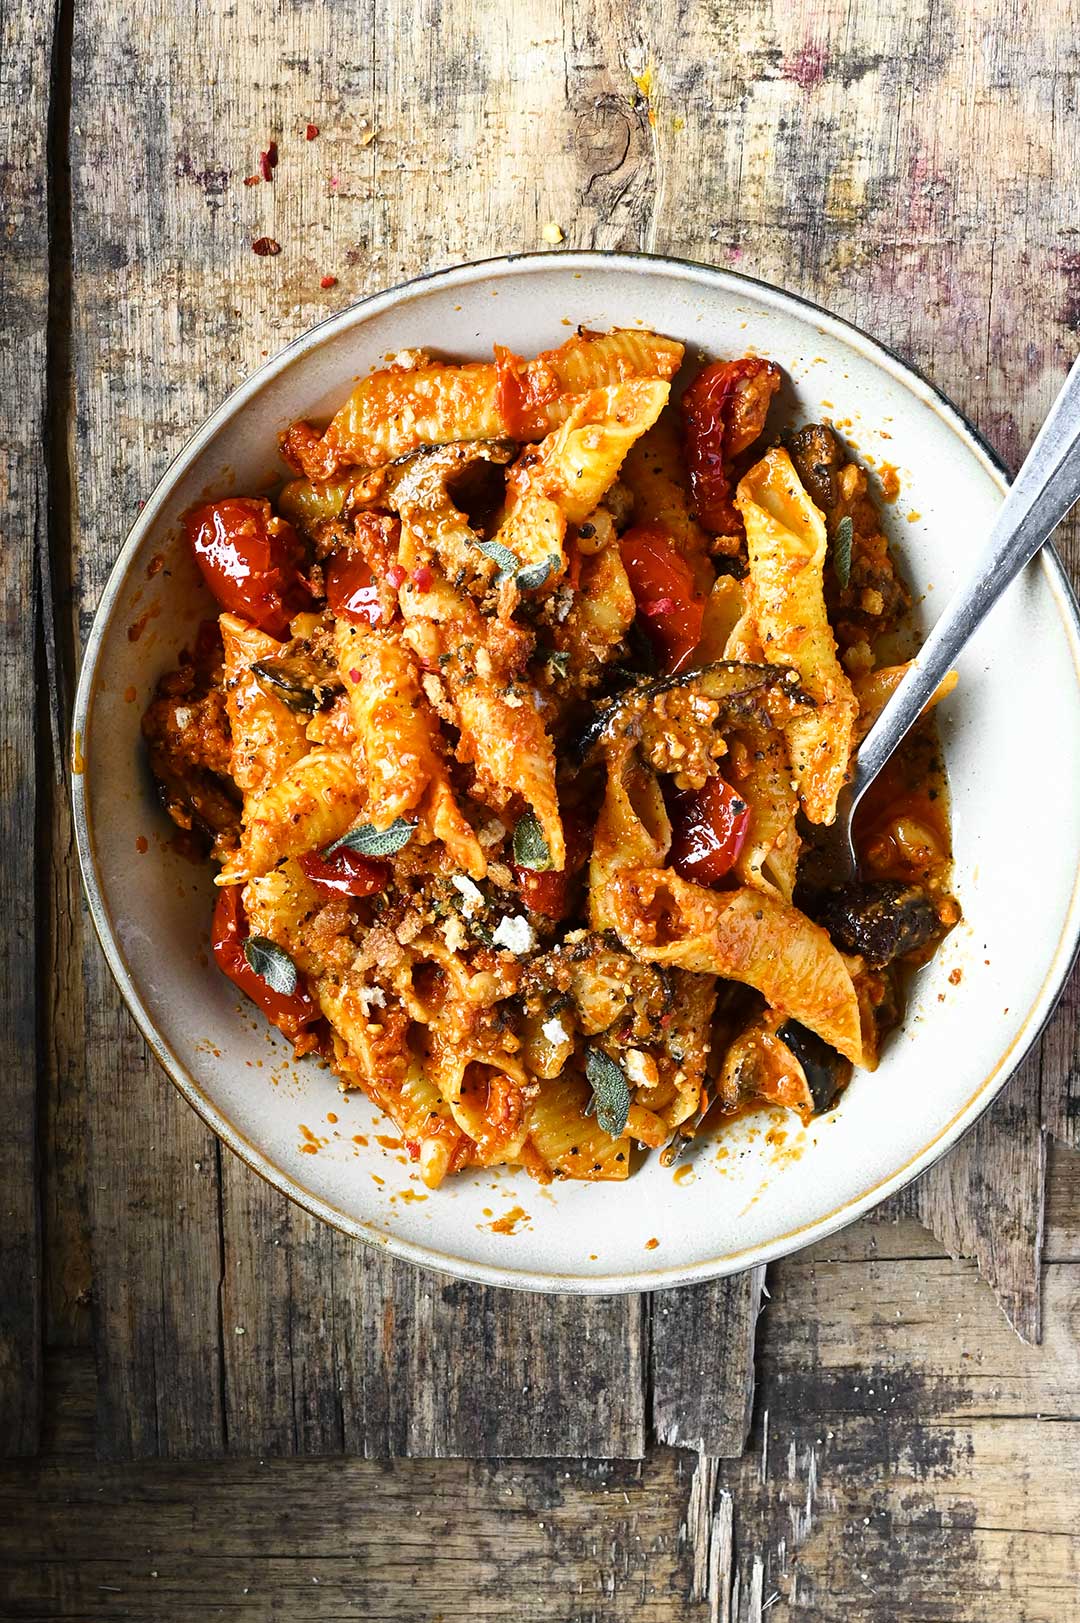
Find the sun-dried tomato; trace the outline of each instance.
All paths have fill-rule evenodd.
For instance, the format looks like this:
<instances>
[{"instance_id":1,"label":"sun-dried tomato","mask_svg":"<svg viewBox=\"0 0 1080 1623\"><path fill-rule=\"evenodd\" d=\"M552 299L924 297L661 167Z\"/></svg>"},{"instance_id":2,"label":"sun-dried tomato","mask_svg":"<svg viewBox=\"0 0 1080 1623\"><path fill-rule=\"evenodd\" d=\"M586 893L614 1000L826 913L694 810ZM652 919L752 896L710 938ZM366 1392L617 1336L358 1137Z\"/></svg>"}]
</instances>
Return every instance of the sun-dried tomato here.
<instances>
[{"instance_id":1,"label":"sun-dried tomato","mask_svg":"<svg viewBox=\"0 0 1080 1623\"><path fill-rule=\"evenodd\" d=\"M260 256L277 256L281 251L281 245L273 238L266 236L256 239L252 244L253 253Z\"/></svg>"}]
</instances>

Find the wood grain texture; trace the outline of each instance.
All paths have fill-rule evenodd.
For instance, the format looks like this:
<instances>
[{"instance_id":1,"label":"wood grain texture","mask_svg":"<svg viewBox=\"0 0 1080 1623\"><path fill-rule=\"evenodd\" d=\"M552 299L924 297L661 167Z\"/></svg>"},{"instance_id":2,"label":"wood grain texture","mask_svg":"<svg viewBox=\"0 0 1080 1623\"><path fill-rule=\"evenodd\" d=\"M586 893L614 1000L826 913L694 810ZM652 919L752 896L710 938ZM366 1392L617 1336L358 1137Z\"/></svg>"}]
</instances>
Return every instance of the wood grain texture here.
<instances>
[{"instance_id":1,"label":"wood grain texture","mask_svg":"<svg viewBox=\"0 0 1080 1623\"><path fill-rule=\"evenodd\" d=\"M569 245L657 249L706 259L790 286L865 324L929 372L966 407L1008 461L1016 464L1076 345L1078 278L1071 234L1080 184L1055 135L1075 118L1076 4L1060 2L1011 26L988 0L945 16L924 0L892 8L720 3L700 8L654 0L629 14L580 0L538 10L447 3L418 12L396 0L354 8L244 0L230 8L153 6L135 19L98 0L77 8L72 117L80 603L84 628L123 529L191 425L258 361L322 314L371 289L441 263L540 245L545 222L560 224ZM94 1037L87 1078L103 1446L108 1452L411 1447L455 1452L482 1440L468 1390L439 1413L429 1392L388 1393L388 1370L426 1368L411 1331L459 1348L476 1313L510 1373L551 1335L548 1306L501 1310L352 1253L216 1153L147 1062L90 947L87 1020ZM978 1257L1023 1335L1037 1335L1043 1127L1068 1128L1074 1020L1050 1033L1042 1061L901 1208L933 1224L956 1254ZM665 1436L698 1379L694 1359L653 1322L652 1419ZM747 1401L747 1365L723 1367L731 1388L709 1393L714 1441ZM591 1331L614 1346L642 1329L626 1308L596 1306ZM649 1421L640 1392L612 1422L610 1446L630 1447ZM572 1452L585 1434L578 1408L538 1427L550 1447ZM273 184L242 185L271 136L282 154ZM726 1323L732 1286L714 1285L700 1297L702 1323ZM277 258L254 257L250 242L269 233L282 244ZM381 1314L396 1326L387 1351L367 1334ZM265 1258L261 1235L277 1232L289 1259ZM164 1379L186 1404L159 1403ZM492 1419L483 1445L499 1446Z\"/></svg>"},{"instance_id":2,"label":"wood grain texture","mask_svg":"<svg viewBox=\"0 0 1080 1623\"><path fill-rule=\"evenodd\" d=\"M750 1428L754 1394L754 1351L765 1273L763 1265L725 1280L654 1294L651 1298L651 1418L657 1442L691 1449L707 1456L738 1458L744 1450Z\"/></svg>"},{"instance_id":3,"label":"wood grain texture","mask_svg":"<svg viewBox=\"0 0 1080 1623\"><path fill-rule=\"evenodd\" d=\"M6 930L0 968L0 1366L0 1452L15 1455L32 1453L37 1447L41 1393L41 1286L37 1122L38 1015L36 997L39 943L35 905L38 889L36 821L49 801L38 797L34 765L40 740L42 773L51 778L56 757L51 746L44 652L52 638L46 456L49 276L47 119L53 27L50 7L23 17L20 7L0 6L0 52L7 110L0 139L0 171L4 178L4 246L0 266L0 502L4 540L0 553L3 629L0 653L0 713L4 718L4 746L0 754L0 913Z\"/></svg>"},{"instance_id":4,"label":"wood grain texture","mask_svg":"<svg viewBox=\"0 0 1080 1623\"><path fill-rule=\"evenodd\" d=\"M124 523L191 426L238 377L319 313L324 272L353 295L455 254L518 246L516 163L538 166L547 82L515 73L527 19L508 20L494 42L499 70L455 73L431 55L427 30L390 26L399 47L370 66L369 21L288 7L273 36L282 79L272 95L249 88L266 43L257 37L262 7L252 4L143 35L105 4L80 9L75 41L73 201L82 605L89 615ZM647 1425L642 1307L637 1301L555 1302L442 1284L357 1250L282 1202L228 1156L218 1165L196 1123L177 1119L159 1084L126 1099L122 1120L104 1047L93 1046L88 1096L103 1451L110 1457L192 1451L559 1454L640 1455ZM627 71L599 78L591 58L579 71L602 99L579 134L578 99L561 101L569 164L605 243L640 241L652 154L647 111ZM470 172L416 165L421 132L448 128L463 154L500 127L525 144L508 169L495 165L478 220ZM121 1039L113 1052L128 1077L144 1076L146 1060L89 946L92 1018ZM670 1337L653 1396L669 1425L690 1382ZM716 1415L746 1409L748 1371L730 1361L716 1369L709 1397ZM282 158L272 185L242 186L271 136ZM629 132L637 144L614 181L598 155ZM698 1299L727 1323L729 1286L702 1286ZM450 251L432 233L438 222L467 224L468 236ZM438 25L464 64L472 47L448 16ZM252 255L251 240L270 233L283 245L272 262ZM120 72L134 116L119 126L112 114ZM154 75L171 82L171 121L162 125ZM538 192L529 228L535 241L549 212ZM182 355L185 334L199 342L197 377ZM604 1359L615 1356L620 1379L601 1392ZM182 1194L184 1233L172 1230L169 1215ZM321 129L316 143L301 139L309 116ZM160 1403L163 1368L177 1401ZM376 116L376 105L396 109L392 124Z\"/></svg>"},{"instance_id":5,"label":"wood grain texture","mask_svg":"<svg viewBox=\"0 0 1080 1623\"><path fill-rule=\"evenodd\" d=\"M289 1204L252 1175L226 1181L223 1220L226 1238L222 1292L228 1449L235 1454L347 1454L365 1457L553 1457L641 1458L646 1447L645 1338L641 1298L533 1297L475 1286L407 1267L332 1231Z\"/></svg>"}]
</instances>

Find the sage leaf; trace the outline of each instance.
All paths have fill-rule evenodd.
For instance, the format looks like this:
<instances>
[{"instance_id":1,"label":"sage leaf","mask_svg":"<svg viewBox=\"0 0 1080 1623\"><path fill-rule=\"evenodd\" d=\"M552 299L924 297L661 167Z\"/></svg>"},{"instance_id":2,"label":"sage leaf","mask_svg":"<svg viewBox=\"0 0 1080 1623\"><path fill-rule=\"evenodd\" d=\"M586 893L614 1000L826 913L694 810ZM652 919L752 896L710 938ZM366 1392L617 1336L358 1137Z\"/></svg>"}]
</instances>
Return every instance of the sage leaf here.
<instances>
[{"instance_id":1,"label":"sage leaf","mask_svg":"<svg viewBox=\"0 0 1080 1623\"><path fill-rule=\"evenodd\" d=\"M557 571L561 560L558 554L550 554L547 558L536 563L522 567L517 572L515 579L516 584L520 590L534 590L543 586L551 575Z\"/></svg>"},{"instance_id":2,"label":"sage leaf","mask_svg":"<svg viewBox=\"0 0 1080 1623\"><path fill-rule=\"evenodd\" d=\"M267 938L256 935L248 938L243 944L244 957L250 968L275 992L284 996L290 996L296 991L298 980L296 966L288 953Z\"/></svg>"},{"instance_id":3,"label":"sage leaf","mask_svg":"<svg viewBox=\"0 0 1080 1623\"><path fill-rule=\"evenodd\" d=\"M853 522L850 516L843 516L837 525L833 542L833 565L836 576L842 589L846 589L849 583L851 571L853 536Z\"/></svg>"},{"instance_id":4,"label":"sage leaf","mask_svg":"<svg viewBox=\"0 0 1080 1623\"><path fill-rule=\"evenodd\" d=\"M475 544L488 558L499 566L496 580L500 583L516 576L521 566L519 557L508 548L495 540L485 541L477 540Z\"/></svg>"},{"instance_id":5,"label":"sage leaf","mask_svg":"<svg viewBox=\"0 0 1080 1623\"><path fill-rule=\"evenodd\" d=\"M538 656L543 664L547 664L558 678L565 678L569 675L570 654L568 650L559 650L549 649L538 650Z\"/></svg>"},{"instance_id":6,"label":"sage leaf","mask_svg":"<svg viewBox=\"0 0 1080 1623\"><path fill-rule=\"evenodd\" d=\"M417 824L398 818L386 830L377 830L370 824L363 824L353 828L323 851L324 858L329 858L340 848L347 848L365 856L374 857L384 857L392 855L404 848L414 833Z\"/></svg>"},{"instance_id":7,"label":"sage leaf","mask_svg":"<svg viewBox=\"0 0 1080 1623\"><path fill-rule=\"evenodd\" d=\"M544 871L551 868L551 855L539 822L534 813L529 810L518 820L513 833L513 849L514 861L517 866L535 871Z\"/></svg>"},{"instance_id":8,"label":"sage leaf","mask_svg":"<svg viewBox=\"0 0 1080 1623\"><path fill-rule=\"evenodd\" d=\"M586 1055L586 1075L592 1087L596 1118L601 1129L613 1138L620 1138L625 1131L631 1103L630 1089L625 1074L619 1065L600 1049L588 1048Z\"/></svg>"}]
</instances>

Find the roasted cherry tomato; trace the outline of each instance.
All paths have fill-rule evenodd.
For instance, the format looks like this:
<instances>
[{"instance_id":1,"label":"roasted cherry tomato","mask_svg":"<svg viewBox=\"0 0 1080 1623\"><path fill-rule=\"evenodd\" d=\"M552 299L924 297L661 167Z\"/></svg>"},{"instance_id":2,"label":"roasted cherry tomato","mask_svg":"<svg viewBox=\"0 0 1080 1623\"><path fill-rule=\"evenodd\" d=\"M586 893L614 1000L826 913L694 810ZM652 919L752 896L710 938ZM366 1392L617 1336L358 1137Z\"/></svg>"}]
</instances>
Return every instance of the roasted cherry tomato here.
<instances>
[{"instance_id":1,"label":"roasted cherry tomato","mask_svg":"<svg viewBox=\"0 0 1080 1623\"><path fill-rule=\"evenodd\" d=\"M327 891L361 897L380 893L385 890L389 881L390 869L386 862L365 856L342 845L328 858L315 851L299 856L299 864L305 875L314 885Z\"/></svg>"},{"instance_id":2,"label":"roasted cherry tomato","mask_svg":"<svg viewBox=\"0 0 1080 1623\"><path fill-rule=\"evenodd\" d=\"M320 1018L320 1009L299 981L296 991L288 995L277 993L248 965L242 946L249 935L240 886L227 886L219 890L212 923L212 950L215 961L224 974L260 1008L270 1022L295 1042L302 1031Z\"/></svg>"},{"instance_id":3,"label":"roasted cherry tomato","mask_svg":"<svg viewBox=\"0 0 1080 1623\"><path fill-rule=\"evenodd\" d=\"M681 399L686 441L686 460L696 514L704 527L717 535L742 535L741 520L732 500L729 462L761 434L771 398L780 384L781 374L776 364L755 356L729 362L717 362L703 368Z\"/></svg>"},{"instance_id":4,"label":"roasted cherry tomato","mask_svg":"<svg viewBox=\"0 0 1080 1623\"><path fill-rule=\"evenodd\" d=\"M187 513L184 520L194 555L205 580L221 607L250 621L269 634L279 638L286 636L292 616L311 606L311 597L294 564L300 552L300 542L288 521L276 520L271 530L272 511L267 500L236 497L211 503Z\"/></svg>"},{"instance_id":5,"label":"roasted cherry tomato","mask_svg":"<svg viewBox=\"0 0 1080 1623\"><path fill-rule=\"evenodd\" d=\"M748 833L750 813L747 803L719 775L708 779L701 790L683 792L671 796L669 807L673 830L670 862L681 878L707 886L715 884L729 873L741 851Z\"/></svg>"},{"instance_id":6,"label":"roasted cherry tomato","mask_svg":"<svg viewBox=\"0 0 1080 1623\"><path fill-rule=\"evenodd\" d=\"M565 868L561 871L528 869L517 865L513 865L513 873L524 903L528 909L551 919L560 920L569 915L573 898L572 888L590 853L591 844L585 827L573 816L564 816L563 823L566 852Z\"/></svg>"},{"instance_id":7,"label":"roasted cherry tomato","mask_svg":"<svg viewBox=\"0 0 1080 1623\"><path fill-rule=\"evenodd\" d=\"M377 584L367 563L357 552L341 551L334 554L326 571L326 592L329 609L335 617L357 624L366 624L377 628L382 622L382 612Z\"/></svg>"},{"instance_id":8,"label":"roasted cherry tomato","mask_svg":"<svg viewBox=\"0 0 1080 1623\"><path fill-rule=\"evenodd\" d=\"M633 527L623 535L620 545L621 556L634 596L639 616L663 671L669 674L685 665L700 641L705 602L696 592L690 566L677 549L663 524L652 523Z\"/></svg>"}]
</instances>

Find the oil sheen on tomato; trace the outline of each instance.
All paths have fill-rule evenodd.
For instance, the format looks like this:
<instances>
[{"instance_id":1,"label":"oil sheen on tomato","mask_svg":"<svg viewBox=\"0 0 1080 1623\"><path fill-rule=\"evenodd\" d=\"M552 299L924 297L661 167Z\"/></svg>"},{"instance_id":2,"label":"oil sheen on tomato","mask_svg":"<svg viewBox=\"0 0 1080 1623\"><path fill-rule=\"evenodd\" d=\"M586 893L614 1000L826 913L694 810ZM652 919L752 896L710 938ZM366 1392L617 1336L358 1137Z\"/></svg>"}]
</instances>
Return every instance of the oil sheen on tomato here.
<instances>
[{"instance_id":1,"label":"oil sheen on tomato","mask_svg":"<svg viewBox=\"0 0 1080 1623\"><path fill-rule=\"evenodd\" d=\"M195 559L207 585L223 609L246 619L276 638L286 637L292 616L311 606L311 597L295 566L301 550L295 530L284 520L273 520L269 502L260 499L236 497L209 503L185 515L184 522Z\"/></svg>"},{"instance_id":2,"label":"oil sheen on tomato","mask_svg":"<svg viewBox=\"0 0 1080 1623\"><path fill-rule=\"evenodd\" d=\"M749 829L750 813L747 803L719 776L710 777L701 790L689 790L670 795L669 806L673 832L670 861L681 878L707 886L717 883L728 875L742 850Z\"/></svg>"}]
</instances>

